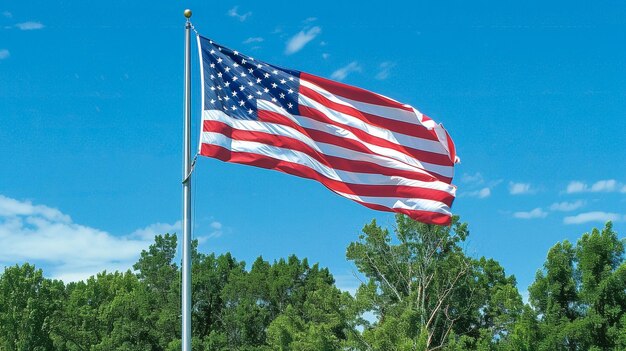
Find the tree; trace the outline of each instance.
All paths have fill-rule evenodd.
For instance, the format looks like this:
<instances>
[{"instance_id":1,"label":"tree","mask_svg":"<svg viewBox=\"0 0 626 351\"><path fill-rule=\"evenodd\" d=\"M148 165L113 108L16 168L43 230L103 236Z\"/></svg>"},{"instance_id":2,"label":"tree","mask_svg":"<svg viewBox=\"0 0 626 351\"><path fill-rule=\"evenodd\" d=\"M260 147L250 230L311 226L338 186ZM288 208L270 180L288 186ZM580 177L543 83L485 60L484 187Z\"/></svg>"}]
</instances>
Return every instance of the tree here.
<instances>
[{"instance_id":1,"label":"tree","mask_svg":"<svg viewBox=\"0 0 626 351\"><path fill-rule=\"evenodd\" d=\"M581 310L586 314L587 324L591 326L590 331L593 346L602 349L615 347L615 340L619 332L620 321L626 307L626 286L624 282L624 269L619 266L623 264L624 244L617 238L617 234L612 229L612 225L609 221L601 232L594 228L591 233L585 233L577 243L576 256L580 288L579 293L581 301Z\"/></svg>"},{"instance_id":2,"label":"tree","mask_svg":"<svg viewBox=\"0 0 626 351\"><path fill-rule=\"evenodd\" d=\"M246 345L256 350L274 349L295 350L310 349L324 344L324 350L339 350L351 328L348 322L350 319L347 308L351 299L349 294L340 292L334 285L334 280L328 269L320 269L318 265L309 266L306 259L300 260L295 256L291 256L286 260L282 259L271 264L260 257L253 264L250 271L238 270L231 276L231 280L224 288L222 296L224 301L224 324L229 345L236 347Z\"/></svg>"},{"instance_id":3,"label":"tree","mask_svg":"<svg viewBox=\"0 0 626 351\"><path fill-rule=\"evenodd\" d=\"M245 264L236 260L228 253L216 257L214 254L206 255L197 253L192 256L192 333L213 349L218 349L217 345L226 345L224 310L224 303L222 292L227 284L238 274L244 274Z\"/></svg>"},{"instance_id":4,"label":"tree","mask_svg":"<svg viewBox=\"0 0 626 351\"><path fill-rule=\"evenodd\" d=\"M523 309L521 297L517 291L515 277L506 276L504 270L496 261L483 258L476 260L465 255L461 245L469 234L467 226L454 216L452 225L447 227L431 225L416 222L403 215L396 215L395 239L387 230L377 225L375 221L365 226L359 240L350 244L347 251L347 256L368 280L358 288L355 305L359 314L373 313L377 319L373 322L360 319L364 330L357 343L359 348L367 350L436 350L445 348L451 350L467 350L490 349L504 345Z\"/></svg>"},{"instance_id":5,"label":"tree","mask_svg":"<svg viewBox=\"0 0 626 351\"><path fill-rule=\"evenodd\" d=\"M543 269L537 273L536 279L529 289L531 303L539 315L540 350L607 350L624 347L624 341L626 298L626 267L624 263L624 245L612 228L612 224L608 222L602 231L594 228L591 233L585 233L578 241L575 247L568 241L556 244L549 252Z\"/></svg>"},{"instance_id":6,"label":"tree","mask_svg":"<svg viewBox=\"0 0 626 351\"><path fill-rule=\"evenodd\" d=\"M415 348L430 349L438 347L444 343L463 310L463 306L456 305L453 298L458 291L459 283L466 278L471 265L457 244L467 236L467 228L455 218L452 227L433 226L416 222L399 214L396 218L396 238L398 242L393 244L389 231L378 226L375 220L365 226L359 241L350 244L347 251L347 258L353 261L358 269L368 280L367 284L362 284L357 293L357 299L362 313L373 312L377 319L373 325L365 324L362 343L367 349L382 350L390 349L395 345L402 349L411 349Z\"/></svg>"},{"instance_id":7,"label":"tree","mask_svg":"<svg viewBox=\"0 0 626 351\"><path fill-rule=\"evenodd\" d=\"M158 349L157 333L146 319L151 309L147 303L146 296L136 275L129 271L125 273L109 273L103 272L91 277L85 281L68 284L66 290L67 300L63 301L63 306L53 315L51 333L57 350L108 350L112 349L125 350L151 350Z\"/></svg>"},{"instance_id":8,"label":"tree","mask_svg":"<svg viewBox=\"0 0 626 351\"><path fill-rule=\"evenodd\" d=\"M181 282L179 269L175 262L177 239L176 235L167 233L163 235L157 235L153 244L149 246L148 250L143 250L137 263L133 266L141 283L140 288L141 301L149 308L145 312L145 323L158 332L156 336L159 349L164 350L168 348L172 341L180 338L181 331L180 324L180 286Z\"/></svg>"},{"instance_id":9,"label":"tree","mask_svg":"<svg viewBox=\"0 0 626 351\"><path fill-rule=\"evenodd\" d=\"M40 269L36 269L33 265L27 263L21 266L14 266L5 268L4 272L0 277L0 350L13 351L41 351L53 349L53 341L50 336L51 323L50 318L60 306L60 302L64 292L64 287L61 281L45 279Z\"/></svg>"},{"instance_id":10,"label":"tree","mask_svg":"<svg viewBox=\"0 0 626 351\"><path fill-rule=\"evenodd\" d=\"M510 343L509 339L515 329L516 324L524 312L524 306L517 287L515 277L506 275L503 267L496 260L483 258L474 261L471 274L473 278L469 284L473 287L474 294L469 300L473 318L466 319L468 323L456 329L458 334L473 336L476 340L473 344L474 349L506 348ZM477 328L473 327L474 320L478 321ZM472 344L470 339L468 344Z\"/></svg>"}]
</instances>

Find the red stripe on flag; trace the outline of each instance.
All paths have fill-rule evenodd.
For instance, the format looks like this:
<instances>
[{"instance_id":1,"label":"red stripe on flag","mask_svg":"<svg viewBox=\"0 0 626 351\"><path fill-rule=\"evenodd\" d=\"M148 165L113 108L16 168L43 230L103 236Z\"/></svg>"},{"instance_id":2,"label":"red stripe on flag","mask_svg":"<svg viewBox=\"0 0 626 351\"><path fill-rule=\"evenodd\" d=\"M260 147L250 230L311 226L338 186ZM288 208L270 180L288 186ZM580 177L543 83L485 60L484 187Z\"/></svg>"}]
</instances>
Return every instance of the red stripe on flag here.
<instances>
[{"instance_id":1,"label":"red stripe on flag","mask_svg":"<svg viewBox=\"0 0 626 351\"><path fill-rule=\"evenodd\" d=\"M367 203L355 200L352 200L362 205L372 209L381 211L402 213L408 216L417 221L430 224L442 225L446 225L446 226L451 224L451 216L444 214L436 212L425 211L417 210L411 210L400 208L391 208L384 206L376 204Z\"/></svg>"},{"instance_id":2,"label":"red stripe on flag","mask_svg":"<svg viewBox=\"0 0 626 351\"><path fill-rule=\"evenodd\" d=\"M234 140L251 141L303 152L317 161L331 168L344 171L359 173L377 174L391 176L396 176L426 182L440 181L438 179L423 173L406 171L387 167L371 162L353 160L324 154L315 150L305 143L297 139L260 132L235 129L222 122L213 120L205 120L203 123L203 131L220 133Z\"/></svg>"},{"instance_id":3,"label":"red stripe on flag","mask_svg":"<svg viewBox=\"0 0 626 351\"><path fill-rule=\"evenodd\" d=\"M366 123L377 126L381 128L387 129L393 132L428 140L435 141L439 141L435 133L420 125L387 118L371 114L361 111L353 107L333 102L317 92L307 87L300 85L300 92L301 94L331 109L357 118ZM416 122L419 122L416 115Z\"/></svg>"},{"instance_id":4,"label":"red stripe on flag","mask_svg":"<svg viewBox=\"0 0 626 351\"><path fill-rule=\"evenodd\" d=\"M201 154L205 156L216 158L226 162L230 162L244 164L269 169L273 169L285 173L297 176L316 180L331 190L352 194L355 193L348 187L348 191L340 190L333 188L334 185L347 184L339 182L332 183L328 182L328 178L322 176L318 173L307 167L299 164L272 158L252 153L238 152L216 145L206 144L201 144ZM392 209L385 206L352 200L368 207L393 212L401 212L421 221L434 224L448 224L442 217L449 217L448 215L436 212L407 210L398 208ZM362 194L356 194L354 195L367 196Z\"/></svg>"},{"instance_id":5,"label":"red stripe on flag","mask_svg":"<svg viewBox=\"0 0 626 351\"><path fill-rule=\"evenodd\" d=\"M354 134L362 141L378 146L389 148L403 153L408 156L412 157L424 162L445 166L453 166L448 157L449 156L406 147L371 135L357 128L353 128L339 124L329 119L322 113L314 109L306 107L300 107L302 116L349 130ZM259 109L258 113L259 121L283 125L294 128L303 134L310 136L312 140L320 141L360 152L375 154L366 145L356 140L343 137L315 129L302 127L292 120L278 113ZM442 177L448 179L450 178Z\"/></svg>"},{"instance_id":6,"label":"red stripe on flag","mask_svg":"<svg viewBox=\"0 0 626 351\"><path fill-rule=\"evenodd\" d=\"M441 154L405 147L385 139L374 136L362 130L334 122L323 113L313 108L304 106L300 106L299 111L301 115L324 123L331 124L350 131L362 141L378 146L392 149L400 152L419 161L446 167L452 166L448 155ZM354 151L358 151L375 154L376 153L361 144L361 149ZM342 138L344 143L347 141L354 145L358 144L352 139ZM452 179L443 175L437 174L436 177L442 180L445 179ZM433 171L423 168L429 172ZM388 157L388 155L382 155Z\"/></svg>"},{"instance_id":7,"label":"red stripe on flag","mask_svg":"<svg viewBox=\"0 0 626 351\"><path fill-rule=\"evenodd\" d=\"M402 109L408 111L412 111L412 108L403 104L381 95L356 87L330 80L303 72L300 72L300 79L311 82L332 93L353 100L384 106Z\"/></svg>"}]
</instances>

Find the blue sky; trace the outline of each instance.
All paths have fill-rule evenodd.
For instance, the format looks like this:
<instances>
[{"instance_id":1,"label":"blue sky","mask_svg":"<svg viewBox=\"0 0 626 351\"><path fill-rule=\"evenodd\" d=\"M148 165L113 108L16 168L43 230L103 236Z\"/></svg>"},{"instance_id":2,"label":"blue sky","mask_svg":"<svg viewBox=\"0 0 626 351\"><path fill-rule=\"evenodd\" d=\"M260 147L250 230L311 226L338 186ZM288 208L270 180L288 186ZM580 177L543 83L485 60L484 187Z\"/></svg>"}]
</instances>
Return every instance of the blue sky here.
<instances>
[{"instance_id":1,"label":"blue sky","mask_svg":"<svg viewBox=\"0 0 626 351\"><path fill-rule=\"evenodd\" d=\"M80 279L100 270L127 269L156 232L179 231L180 203L184 7L194 10L193 23L200 33L232 48L271 63L341 80L406 102L445 125L455 142L461 161L454 180L459 192L452 210L470 225L471 234L466 248L471 255L493 257L518 278L520 290L526 290L553 243L565 239L572 240L611 219L621 237L626 229L626 3L619 1L505 4L501 2L395 3L383 8L359 2L245 2L11 1L0 4L0 266L34 261L50 276L71 280ZM358 283L351 273L356 269L345 259L345 248L372 218L390 227L394 216L370 210L333 194L319 184L280 173L201 158L194 177L195 234L204 252L233 252L237 258L250 262L259 254L270 260L296 253L331 269L343 289L354 289ZM200 116L197 62L194 54L194 119Z\"/></svg>"}]
</instances>

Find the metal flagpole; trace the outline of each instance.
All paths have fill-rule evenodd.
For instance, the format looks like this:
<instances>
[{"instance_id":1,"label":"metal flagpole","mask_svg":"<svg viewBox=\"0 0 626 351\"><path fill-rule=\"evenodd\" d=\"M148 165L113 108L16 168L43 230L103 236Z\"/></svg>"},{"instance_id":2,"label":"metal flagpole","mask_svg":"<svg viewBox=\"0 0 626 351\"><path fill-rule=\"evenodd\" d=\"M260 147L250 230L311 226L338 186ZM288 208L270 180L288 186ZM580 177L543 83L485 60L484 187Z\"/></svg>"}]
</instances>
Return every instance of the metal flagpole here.
<instances>
[{"instance_id":1,"label":"metal flagpole","mask_svg":"<svg viewBox=\"0 0 626 351\"><path fill-rule=\"evenodd\" d=\"M191 74L190 35L191 23L189 19L192 14L191 10L186 9L183 14L187 19L185 27L185 58L184 99L183 164L183 209L182 228L183 232L182 251L182 301L181 305L182 311L182 351L191 351L191 173L191 84Z\"/></svg>"}]
</instances>

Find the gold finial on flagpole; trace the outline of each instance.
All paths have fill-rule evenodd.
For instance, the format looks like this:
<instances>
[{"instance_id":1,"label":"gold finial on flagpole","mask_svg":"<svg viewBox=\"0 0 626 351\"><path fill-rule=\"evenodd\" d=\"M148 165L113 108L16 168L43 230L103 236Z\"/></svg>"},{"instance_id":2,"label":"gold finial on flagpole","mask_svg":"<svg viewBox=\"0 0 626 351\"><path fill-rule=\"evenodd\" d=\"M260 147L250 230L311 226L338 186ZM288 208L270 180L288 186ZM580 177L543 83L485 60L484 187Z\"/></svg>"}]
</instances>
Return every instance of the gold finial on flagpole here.
<instances>
[{"instance_id":1,"label":"gold finial on flagpole","mask_svg":"<svg viewBox=\"0 0 626 351\"><path fill-rule=\"evenodd\" d=\"M184 11L184 15L188 20L192 15L192 11L189 9L185 9Z\"/></svg>"}]
</instances>

